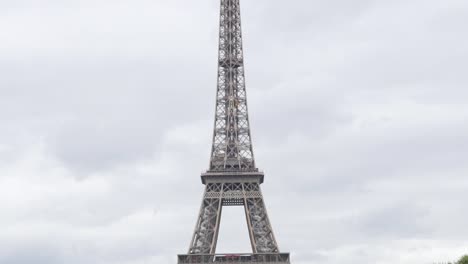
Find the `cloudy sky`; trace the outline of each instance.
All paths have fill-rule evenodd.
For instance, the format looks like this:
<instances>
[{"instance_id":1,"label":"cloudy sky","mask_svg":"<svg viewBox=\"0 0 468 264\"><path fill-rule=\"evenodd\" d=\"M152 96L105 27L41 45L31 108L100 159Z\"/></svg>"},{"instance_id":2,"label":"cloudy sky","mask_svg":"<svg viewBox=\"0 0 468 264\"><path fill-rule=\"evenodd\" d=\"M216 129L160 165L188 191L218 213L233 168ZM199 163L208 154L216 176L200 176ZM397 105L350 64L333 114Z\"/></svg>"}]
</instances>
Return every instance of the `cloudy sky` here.
<instances>
[{"instance_id":1,"label":"cloudy sky","mask_svg":"<svg viewBox=\"0 0 468 264\"><path fill-rule=\"evenodd\" d=\"M267 173L263 191L281 251L291 251L294 264L376 263L381 264L426 264L455 259L468 251L468 73L468 1L464 0L292 0L243 0L242 5L247 78L252 131L257 165ZM208 166L215 96L219 0L42 0L0 0L0 264L123 264L176 263L176 254L187 252L203 190L199 176ZM249 251L248 237L240 208L226 208L218 252Z\"/></svg>"}]
</instances>

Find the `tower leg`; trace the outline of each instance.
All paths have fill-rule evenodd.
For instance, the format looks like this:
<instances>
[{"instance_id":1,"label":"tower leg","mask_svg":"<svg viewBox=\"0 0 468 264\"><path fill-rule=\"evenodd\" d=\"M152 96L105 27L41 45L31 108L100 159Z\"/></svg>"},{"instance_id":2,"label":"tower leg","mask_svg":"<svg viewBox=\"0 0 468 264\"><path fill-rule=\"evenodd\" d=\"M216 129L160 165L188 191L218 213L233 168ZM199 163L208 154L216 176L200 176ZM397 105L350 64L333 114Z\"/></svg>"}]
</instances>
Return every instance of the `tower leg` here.
<instances>
[{"instance_id":1,"label":"tower leg","mask_svg":"<svg viewBox=\"0 0 468 264\"><path fill-rule=\"evenodd\" d=\"M216 250L216 245L218 237L221 216L222 208L222 197L221 199L222 184L208 184L206 187L205 193L193 237L188 254L214 254Z\"/></svg>"},{"instance_id":2,"label":"tower leg","mask_svg":"<svg viewBox=\"0 0 468 264\"><path fill-rule=\"evenodd\" d=\"M195 230L188 254L178 256L178 264L188 264L247 263L290 264L288 253L280 253L278 247L268 216L260 186L260 181L257 177L257 181L249 179L245 181L228 175L225 179L210 180L206 182L206 187L200 211ZM216 254L216 249L221 219L222 210L223 206L244 206L252 249L253 253L239 254Z\"/></svg>"},{"instance_id":3,"label":"tower leg","mask_svg":"<svg viewBox=\"0 0 468 264\"><path fill-rule=\"evenodd\" d=\"M254 253L277 253L279 250L269 219L259 184L255 183L253 184L245 184L243 188L249 188L252 190L245 192L245 207L247 218L247 222L251 239L252 246L254 250Z\"/></svg>"}]
</instances>

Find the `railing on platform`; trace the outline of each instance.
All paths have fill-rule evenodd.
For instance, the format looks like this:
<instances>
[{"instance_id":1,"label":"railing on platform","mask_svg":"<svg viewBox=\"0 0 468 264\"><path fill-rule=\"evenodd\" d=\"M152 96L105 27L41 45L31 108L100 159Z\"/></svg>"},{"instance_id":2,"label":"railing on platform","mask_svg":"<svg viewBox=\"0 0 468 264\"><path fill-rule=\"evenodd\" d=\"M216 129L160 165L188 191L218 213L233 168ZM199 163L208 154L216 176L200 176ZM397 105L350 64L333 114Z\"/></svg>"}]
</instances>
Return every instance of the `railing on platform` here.
<instances>
[{"instance_id":1,"label":"railing on platform","mask_svg":"<svg viewBox=\"0 0 468 264\"><path fill-rule=\"evenodd\" d=\"M191 264L214 263L234 264L241 263L253 263L276 264L290 264L290 260L289 253L271 253L267 254L225 254L207 255L203 254L197 255L178 255L178 264Z\"/></svg>"}]
</instances>

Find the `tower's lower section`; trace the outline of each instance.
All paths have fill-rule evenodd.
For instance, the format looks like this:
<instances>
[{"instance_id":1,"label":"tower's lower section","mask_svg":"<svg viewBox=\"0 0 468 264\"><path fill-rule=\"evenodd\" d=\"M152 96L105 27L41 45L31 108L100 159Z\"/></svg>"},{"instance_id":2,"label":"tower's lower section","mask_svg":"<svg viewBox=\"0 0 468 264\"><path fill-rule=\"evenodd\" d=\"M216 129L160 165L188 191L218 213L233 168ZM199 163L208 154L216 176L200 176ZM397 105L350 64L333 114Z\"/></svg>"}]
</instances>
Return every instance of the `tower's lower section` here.
<instances>
[{"instance_id":1,"label":"tower's lower section","mask_svg":"<svg viewBox=\"0 0 468 264\"><path fill-rule=\"evenodd\" d=\"M227 264L250 263L277 264L290 264L290 260L289 253L273 253L269 254L227 254L205 255L178 255L178 264L191 264L220 263Z\"/></svg>"},{"instance_id":2,"label":"tower's lower section","mask_svg":"<svg viewBox=\"0 0 468 264\"><path fill-rule=\"evenodd\" d=\"M224 263L226 264L243 263L284 264L290 264L290 260L289 253L281 253L278 247L269 219L260 186L263 181L263 173L256 171L252 172L209 172L202 175L202 181L206 186L197 222L189 250L188 254L178 256L178 264ZM244 207L245 213L252 250L252 253L242 254L216 254L216 249L221 220L222 210L223 206L240 206Z\"/></svg>"},{"instance_id":3,"label":"tower's lower section","mask_svg":"<svg viewBox=\"0 0 468 264\"><path fill-rule=\"evenodd\" d=\"M189 254L215 254L220 226L222 210L223 206L242 206L245 210L247 224L253 253L265 254L269 253L272 254L279 253L279 251L267 213L260 187L261 181L263 177L263 173L254 172L245 174L237 173L226 173L222 174L214 173L209 173L202 175L202 179L206 187L201 208L192 241L190 245Z\"/></svg>"}]
</instances>

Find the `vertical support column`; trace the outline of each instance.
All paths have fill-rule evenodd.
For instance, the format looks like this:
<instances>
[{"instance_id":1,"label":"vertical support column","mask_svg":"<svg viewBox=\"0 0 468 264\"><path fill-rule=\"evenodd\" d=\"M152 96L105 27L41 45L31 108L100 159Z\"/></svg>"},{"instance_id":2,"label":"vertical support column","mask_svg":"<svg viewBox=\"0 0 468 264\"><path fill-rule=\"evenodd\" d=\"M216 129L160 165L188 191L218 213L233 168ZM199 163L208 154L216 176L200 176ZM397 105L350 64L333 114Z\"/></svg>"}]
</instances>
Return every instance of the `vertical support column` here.
<instances>
[{"instance_id":1,"label":"vertical support column","mask_svg":"<svg viewBox=\"0 0 468 264\"><path fill-rule=\"evenodd\" d=\"M250 197L246 199L246 204L248 215L248 220L250 232L253 234L256 249L253 251L256 253L278 253L279 251L277 243L273 233L273 230L270 223L265 205L263 199L262 193L261 192L260 187L257 183L255 188L258 188L259 197Z\"/></svg>"},{"instance_id":2,"label":"vertical support column","mask_svg":"<svg viewBox=\"0 0 468 264\"><path fill-rule=\"evenodd\" d=\"M247 190L246 185L246 183L245 183L241 186L243 186L244 206L244 207L246 218L249 234L252 250L252 251L254 254L258 253L257 250L256 242L255 241L255 237L253 231L252 223L250 219L250 211L248 206L247 205L247 192L251 190Z\"/></svg>"},{"instance_id":3,"label":"vertical support column","mask_svg":"<svg viewBox=\"0 0 468 264\"><path fill-rule=\"evenodd\" d=\"M214 254L216 247L216 241L218 237L222 206L222 184L207 184L202 203L197 223L189 250L189 254Z\"/></svg>"},{"instance_id":4,"label":"vertical support column","mask_svg":"<svg viewBox=\"0 0 468 264\"><path fill-rule=\"evenodd\" d=\"M220 228L222 211L223 205L223 194L224 184L219 184L220 188L219 195L218 208L217 218L215 227L213 240L210 252L210 254L215 254L218 240L219 232Z\"/></svg>"}]
</instances>

